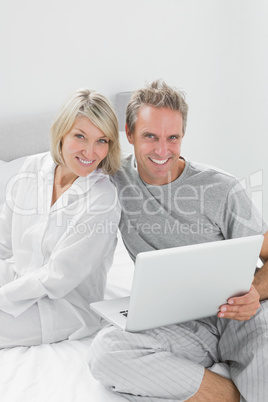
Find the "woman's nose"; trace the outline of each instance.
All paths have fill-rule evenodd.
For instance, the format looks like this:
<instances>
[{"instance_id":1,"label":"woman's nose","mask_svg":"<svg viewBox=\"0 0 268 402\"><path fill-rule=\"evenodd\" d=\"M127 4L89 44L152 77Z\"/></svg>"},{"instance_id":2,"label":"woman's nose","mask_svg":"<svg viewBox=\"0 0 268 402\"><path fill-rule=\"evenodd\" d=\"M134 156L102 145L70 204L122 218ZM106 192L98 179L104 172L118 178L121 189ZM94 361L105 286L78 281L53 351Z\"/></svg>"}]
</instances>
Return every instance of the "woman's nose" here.
<instances>
[{"instance_id":1,"label":"woman's nose","mask_svg":"<svg viewBox=\"0 0 268 402\"><path fill-rule=\"evenodd\" d=\"M94 153L94 144L87 143L82 152L83 155L89 160L93 159Z\"/></svg>"}]
</instances>

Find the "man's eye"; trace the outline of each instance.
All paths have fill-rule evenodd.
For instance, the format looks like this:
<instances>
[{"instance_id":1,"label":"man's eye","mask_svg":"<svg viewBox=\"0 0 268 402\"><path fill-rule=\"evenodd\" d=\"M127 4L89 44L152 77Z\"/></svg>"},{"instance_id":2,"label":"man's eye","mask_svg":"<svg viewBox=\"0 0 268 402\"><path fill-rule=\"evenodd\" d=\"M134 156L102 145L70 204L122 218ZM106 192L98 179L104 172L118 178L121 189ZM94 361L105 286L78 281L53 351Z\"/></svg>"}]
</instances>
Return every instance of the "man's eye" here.
<instances>
[{"instance_id":1,"label":"man's eye","mask_svg":"<svg viewBox=\"0 0 268 402\"><path fill-rule=\"evenodd\" d=\"M171 141L172 140L177 140L179 137L175 135L169 137Z\"/></svg>"},{"instance_id":2,"label":"man's eye","mask_svg":"<svg viewBox=\"0 0 268 402\"><path fill-rule=\"evenodd\" d=\"M151 134L147 134L146 137L147 138L151 139L156 137L154 136L156 135Z\"/></svg>"}]
</instances>

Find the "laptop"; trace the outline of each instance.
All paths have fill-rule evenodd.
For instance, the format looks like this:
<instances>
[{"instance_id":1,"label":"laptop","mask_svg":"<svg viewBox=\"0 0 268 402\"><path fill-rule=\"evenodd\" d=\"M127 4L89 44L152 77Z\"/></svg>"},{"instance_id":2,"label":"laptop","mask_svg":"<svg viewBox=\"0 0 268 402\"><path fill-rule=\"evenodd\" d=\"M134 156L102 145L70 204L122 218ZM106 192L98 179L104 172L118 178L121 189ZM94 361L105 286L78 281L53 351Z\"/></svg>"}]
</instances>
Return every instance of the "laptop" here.
<instances>
[{"instance_id":1,"label":"laptop","mask_svg":"<svg viewBox=\"0 0 268 402\"><path fill-rule=\"evenodd\" d=\"M136 332L162 326L169 325L216 315L221 305L226 303L230 297L243 295L249 291L255 271L263 241L262 235L241 238L145 252L141 252L137 255L130 297L102 301L89 304L92 310L115 326L129 332Z\"/></svg>"}]
</instances>

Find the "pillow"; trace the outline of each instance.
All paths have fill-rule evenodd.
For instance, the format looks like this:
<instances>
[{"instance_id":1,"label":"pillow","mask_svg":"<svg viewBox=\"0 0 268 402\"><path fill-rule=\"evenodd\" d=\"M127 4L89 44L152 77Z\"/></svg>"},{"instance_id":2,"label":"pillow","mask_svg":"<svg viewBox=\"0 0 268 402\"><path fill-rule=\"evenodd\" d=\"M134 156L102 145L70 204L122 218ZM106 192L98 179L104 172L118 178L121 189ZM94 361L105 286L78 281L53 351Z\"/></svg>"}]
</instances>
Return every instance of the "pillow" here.
<instances>
[{"instance_id":1,"label":"pillow","mask_svg":"<svg viewBox=\"0 0 268 402\"><path fill-rule=\"evenodd\" d=\"M5 201L6 188L9 181L12 177L18 173L23 164L27 157L28 156L26 156L7 162L0 160L0 211Z\"/></svg>"}]
</instances>

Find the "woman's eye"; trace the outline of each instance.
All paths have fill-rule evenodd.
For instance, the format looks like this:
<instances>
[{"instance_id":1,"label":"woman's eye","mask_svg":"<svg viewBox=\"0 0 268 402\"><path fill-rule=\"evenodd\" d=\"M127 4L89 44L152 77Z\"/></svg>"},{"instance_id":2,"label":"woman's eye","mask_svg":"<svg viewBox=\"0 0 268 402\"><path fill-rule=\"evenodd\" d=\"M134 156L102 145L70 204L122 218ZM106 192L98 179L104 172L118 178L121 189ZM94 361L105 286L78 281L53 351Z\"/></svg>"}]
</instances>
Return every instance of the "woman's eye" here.
<instances>
[{"instance_id":1,"label":"woman's eye","mask_svg":"<svg viewBox=\"0 0 268 402\"><path fill-rule=\"evenodd\" d=\"M109 140L103 139L99 139L99 143L105 144L109 142Z\"/></svg>"},{"instance_id":2,"label":"woman's eye","mask_svg":"<svg viewBox=\"0 0 268 402\"><path fill-rule=\"evenodd\" d=\"M84 136L81 134L75 134L75 137L79 139L84 139Z\"/></svg>"}]
</instances>

